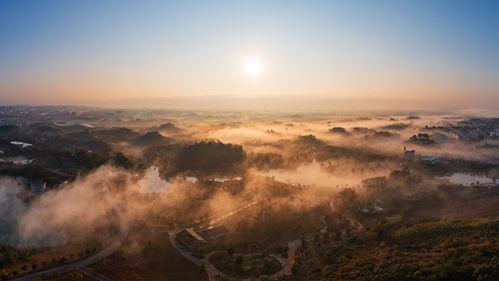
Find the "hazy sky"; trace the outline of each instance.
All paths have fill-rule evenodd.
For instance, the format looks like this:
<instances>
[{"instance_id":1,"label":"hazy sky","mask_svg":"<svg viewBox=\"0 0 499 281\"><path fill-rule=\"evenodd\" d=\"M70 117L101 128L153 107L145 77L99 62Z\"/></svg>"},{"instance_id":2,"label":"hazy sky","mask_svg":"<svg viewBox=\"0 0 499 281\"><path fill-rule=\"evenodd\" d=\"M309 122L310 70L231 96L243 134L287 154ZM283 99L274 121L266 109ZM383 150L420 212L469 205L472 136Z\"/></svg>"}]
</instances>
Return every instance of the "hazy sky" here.
<instances>
[{"instance_id":1,"label":"hazy sky","mask_svg":"<svg viewBox=\"0 0 499 281\"><path fill-rule=\"evenodd\" d=\"M479 101L487 106L499 100L499 1L474 0L354 1L200 1L50 0L0 0L0 104L23 103L83 103L153 97L226 95L233 96L271 96L287 95L340 98L359 97L431 100L448 98L466 104ZM250 56L259 56L264 70L258 77L249 77L243 70L243 62Z\"/></svg>"}]
</instances>

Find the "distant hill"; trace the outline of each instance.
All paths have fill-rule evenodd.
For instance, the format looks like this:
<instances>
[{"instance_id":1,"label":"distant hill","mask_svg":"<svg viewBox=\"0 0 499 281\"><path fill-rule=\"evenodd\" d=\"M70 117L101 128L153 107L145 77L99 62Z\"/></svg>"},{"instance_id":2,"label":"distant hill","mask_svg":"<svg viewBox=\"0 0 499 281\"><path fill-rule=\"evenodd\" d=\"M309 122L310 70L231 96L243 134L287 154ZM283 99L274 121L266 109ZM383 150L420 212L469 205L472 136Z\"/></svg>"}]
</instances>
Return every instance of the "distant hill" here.
<instances>
[{"instance_id":1,"label":"distant hill","mask_svg":"<svg viewBox=\"0 0 499 281\"><path fill-rule=\"evenodd\" d=\"M168 122L163 124L162 124L154 128L160 131L166 131L170 133L177 133L183 130L179 128L174 124L170 122Z\"/></svg>"},{"instance_id":2,"label":"distant hill","mask_svg":"<svg viewBox=\"0 0 499 281\"><path fill-rule=\"evenodd\" d=\"M43 125L39 124L41 125L36 125L31 128L32 132L37 134L46 135L57 135L62 133L62 130L49 125Z\"/></svg>"},{"instance_id":3,"label":"distant hill","mask_svg":"<svg viewBox=\"0 0 499 281\"><path fill-rule=\"evenodd\" d=\"M17 132L19 129L19 127L15 125L2 125L4 126L0 126L0 134L11 134Z\"/></svg>"},{"instance_id":4,"label":"distant hill","mask_svg":"<svg viewBox=\"0 0 499 281\"><path fill-rule=\"evenodd\" d=\"M145 134L134 139L132 143L135 145L141 146L152 145L157 145L161 144L168 143L172 140L171 139L163 136L157 131L153 131Z\"/></svg>"},{"instance_id":5,"label":"distant hill","mask_svg":"<svg viewBox=\"0 0 499 281\"><path fill-rule=\"evenodd\" d=\"M95 136L99 137L108 141L114 142L127 141L132 141L138 137L140 136L140 134L128 128L122 127L117 128L103 129L94 131Z\"/></svg>"}]
</instances>

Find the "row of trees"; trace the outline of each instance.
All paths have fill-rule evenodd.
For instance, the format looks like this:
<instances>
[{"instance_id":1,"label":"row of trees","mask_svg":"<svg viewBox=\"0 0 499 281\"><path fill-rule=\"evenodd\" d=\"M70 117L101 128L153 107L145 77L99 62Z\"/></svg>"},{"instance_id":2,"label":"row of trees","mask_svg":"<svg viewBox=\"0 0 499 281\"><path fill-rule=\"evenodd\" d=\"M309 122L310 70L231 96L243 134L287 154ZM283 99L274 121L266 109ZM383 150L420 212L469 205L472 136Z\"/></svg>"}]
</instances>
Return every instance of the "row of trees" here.
<instances>
[{"instance_id":1,"label":"row of trees","mask_svg":"<svg viewBox=\"0 0 499 281\"><path fill-rule=\"evenodd\" d=\"M16 276L25 274L29 271L35 272L35 271L52 267L62 265L84 258L84 257L94 253L97 251L97 248L93 247L92 248L88 248L83 251L77 253L76 255L72 254L65 256L56 257L52 257L51 261L49 262L44 261L40 263L34 263L30 265L26 264L22 265L18 270L12 270L10 273L5 270L0 271L0 278L3 280L7 280L12 277L16 278Z\"/></svg>"}]
</instances>

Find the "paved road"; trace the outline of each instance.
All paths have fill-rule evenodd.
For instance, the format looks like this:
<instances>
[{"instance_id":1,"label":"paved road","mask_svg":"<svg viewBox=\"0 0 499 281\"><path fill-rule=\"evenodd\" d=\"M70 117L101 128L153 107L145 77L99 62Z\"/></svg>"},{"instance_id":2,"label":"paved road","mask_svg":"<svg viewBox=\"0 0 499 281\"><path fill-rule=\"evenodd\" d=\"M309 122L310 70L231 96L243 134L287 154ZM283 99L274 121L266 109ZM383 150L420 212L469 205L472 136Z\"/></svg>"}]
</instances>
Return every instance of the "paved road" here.
<instances>
[{"instance_id":1,"label":"paved road","mask_svg":"<svg viewBox=\"0 0 499 281\"><path fill-rule=\"evenodd\" d=\"M118 238L114 240L112 244L92 256L74 263L57 267L34 273L22 276L15 279L11 279L11 281L28 281L37 278L41 278L57 274L68 272L77 269L85 267L95 263L110 255L119 249L125 241L130 233L130 229L127 229L122 232Z\"/></svg>"},{"instance_id":2,"label":"paved road","mask_svg":"<svg viewBox=\"0 0 499 281\"><path fill-rule=\"evenodd\" d=\"M231 211L224 214L210 217L206 219L193 222L186 225L198 224L197 225L205 224L209 226L214 224L234 215L243 211L257 204L262 201L253 201L237 209ZM184 248L183 246L178 244L175 240L175 238L178 233L181 229L177 229L169 233L169 239L172 246L183 256L195 264L200 266L204 264L204 259L197 258L191 255L189 250Z\"/></svg>"},{"instance_id":3,"label":"paved road","mask_svg":"<svg viewBox=\"0 0 499 281\"><path fill-rule=\"evenodd\" d=\"M301 241L300 239L296 239L288 242L288 256L286 260L284 262L284 268L280 271L272 275L271 277L277 277L283 275L291 275L292 273L292 266L294 265L295 261L295 255L296 251L301 245ZM282 260L278 258L281 263L283 262Z\"/></svg>"},{"instance_id":4,"label":"paved road","mask_svg":"<svg viewBox=\"0 0 499 281\"><path fill-rule=\"evenodd\" d=\"M172 246L183 256L193 263L199 266L203 265L204 261L191 255L189 250L188 250L174 240L176 236L180 230L177 230L172 232L169 236L169 240Z\"/></svg>"},{"instance_id":5,"label":"paved road","mask_svg":"<svg viewBox=\"0 0 499 281\"><path fill-rule=\"evenodd\" d=\"M106 277L98 273L91 270L86 267L81 267L83 268L79 268L80 271L89 276L97 280L102 281L113 281L113 280Z\"/></svg>"},{"instance_id":6,"label":"paved road","mask_svg":"<svg viewBox=\"0 0 499 281\"><path fill-rule=\"evenodd\" d=\"M209 257L219 251L212 252L206 255L204 259L200 259L192 256L189 251L177 243L175 241L175 237L179 230L177 230L169 234L170 242L175 249L183 256L192 262L197 265L204 265L207 274L210 281L215 281L217 276L226 276L209 262ZM292 275L292 267L295 261L295 252L301 244L301 239L288 241L288 257L287 259L281 256L273 255L284 267L278 272L272 275L272 277L277 277L283 275ZM196 224L208 223L208 225L212 225L218 222L245 210L258 204L264 201L252 201L246 205L237 209L222 215L216 216L200 221L194 222Z\"/></svg>"},{"instance_id":7,"label":"paved road","mask_svg":"<svg viewBox=\"0 0 499 281\"><path fill-rule=\"evenodd\" d=\"M215 251L205 256L205 262L204 267L206 272L208 276L209 281L214 281L218 280L218 277L221 276L227 276L219 270L212 264L209 261L209 257L214 254L218 252L219 251Z\"/></svg>"},{"instance_id":8,"label":"paved road","mask_svg":"<svg viewBox=\"0 0 499 281\"><path fill-rule=\"evenodd\" d=\"M90 270L84 268L97 262L109 256L119 249L126 240L130 232L165 232L169 233L171 243L182 255L198 265L203 265L203 259L198 259L190 255L186 250L181 248L175 243L174 238L176 233L171 228L165 227L144 227L146 228L132 230L128 228L122 232L118 238L110 245L99 252L92 256L74 263L57 267L11 279L8 281L29 281L36 278L41 278L51 276L51 275L65 273L77 269L79 269L86 273L84 270ZM211 217L207 219L194 222L189 224L209 223L207 224L209 225L236 214L259 203L254 201L238 209L222 215ZM105 277L99 274L100 276Z\"/></svg>"},{"instance_id":9,"label":"paved road","mask_svg":"<svg viewBox=\"0 0 499 281\"><path fill-rule=\"evenodd\" d=\"M216 224L216 223L234 215L247 209L256 205L263 201L254 201L244 206L232 211L225 214L219 216L215 218L213 218L208 222L210 226Z\"/></svg>"},{"instance_id":10,"label":"paved road","mask_svg":"<svg viewBox=\"0 0 499 281\"><path fill-rule=\"evenodd\" d=\"M188 228L190 227L203 225L210 226L215 224L225 219L245 210L260 203L265 202L262 200L258 201L253 201L239 208L223 214L219 215L214 215L210 217L196 221L191 222L183 225L183 228Z\"/></svg>"}]
</instances>

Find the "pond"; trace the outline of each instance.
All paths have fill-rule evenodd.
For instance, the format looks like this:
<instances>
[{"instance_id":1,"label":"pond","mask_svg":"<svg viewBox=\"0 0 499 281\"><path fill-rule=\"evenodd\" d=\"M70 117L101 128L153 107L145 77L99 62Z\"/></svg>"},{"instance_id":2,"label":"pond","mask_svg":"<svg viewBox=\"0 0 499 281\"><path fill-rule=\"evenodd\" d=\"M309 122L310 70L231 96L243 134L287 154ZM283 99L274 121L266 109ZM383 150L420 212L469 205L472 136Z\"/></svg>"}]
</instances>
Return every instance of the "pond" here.
<instances>
[{"instance_id":1,"label":"pond","mask_svg":"<svg viewBox=\"0 0 499 281\"><path fill-rule=\"evenodd\" d=\"M278 181L285 182L289 184L311 185L324 186L352 186L360 184L362 178L349 175L334 175L321 167L320 163L314 161L310 163L300 166L294 170L273 169L268 171L259 173L259 175L266 177L271 177Z\"/></svg>"},{"instance_id":2,"label":"pond","mask_svg":"<svg viewBox=\"0 0 499 281\"><path fill-rule=\"evenodd\" d=\"M455 173L450 176L444 177L441 179L445 179L453 183L468 186L477 184L490 183L494 181L493 179L484 176L474 175L463 173Z\"/></svg>"}]
</instances>

